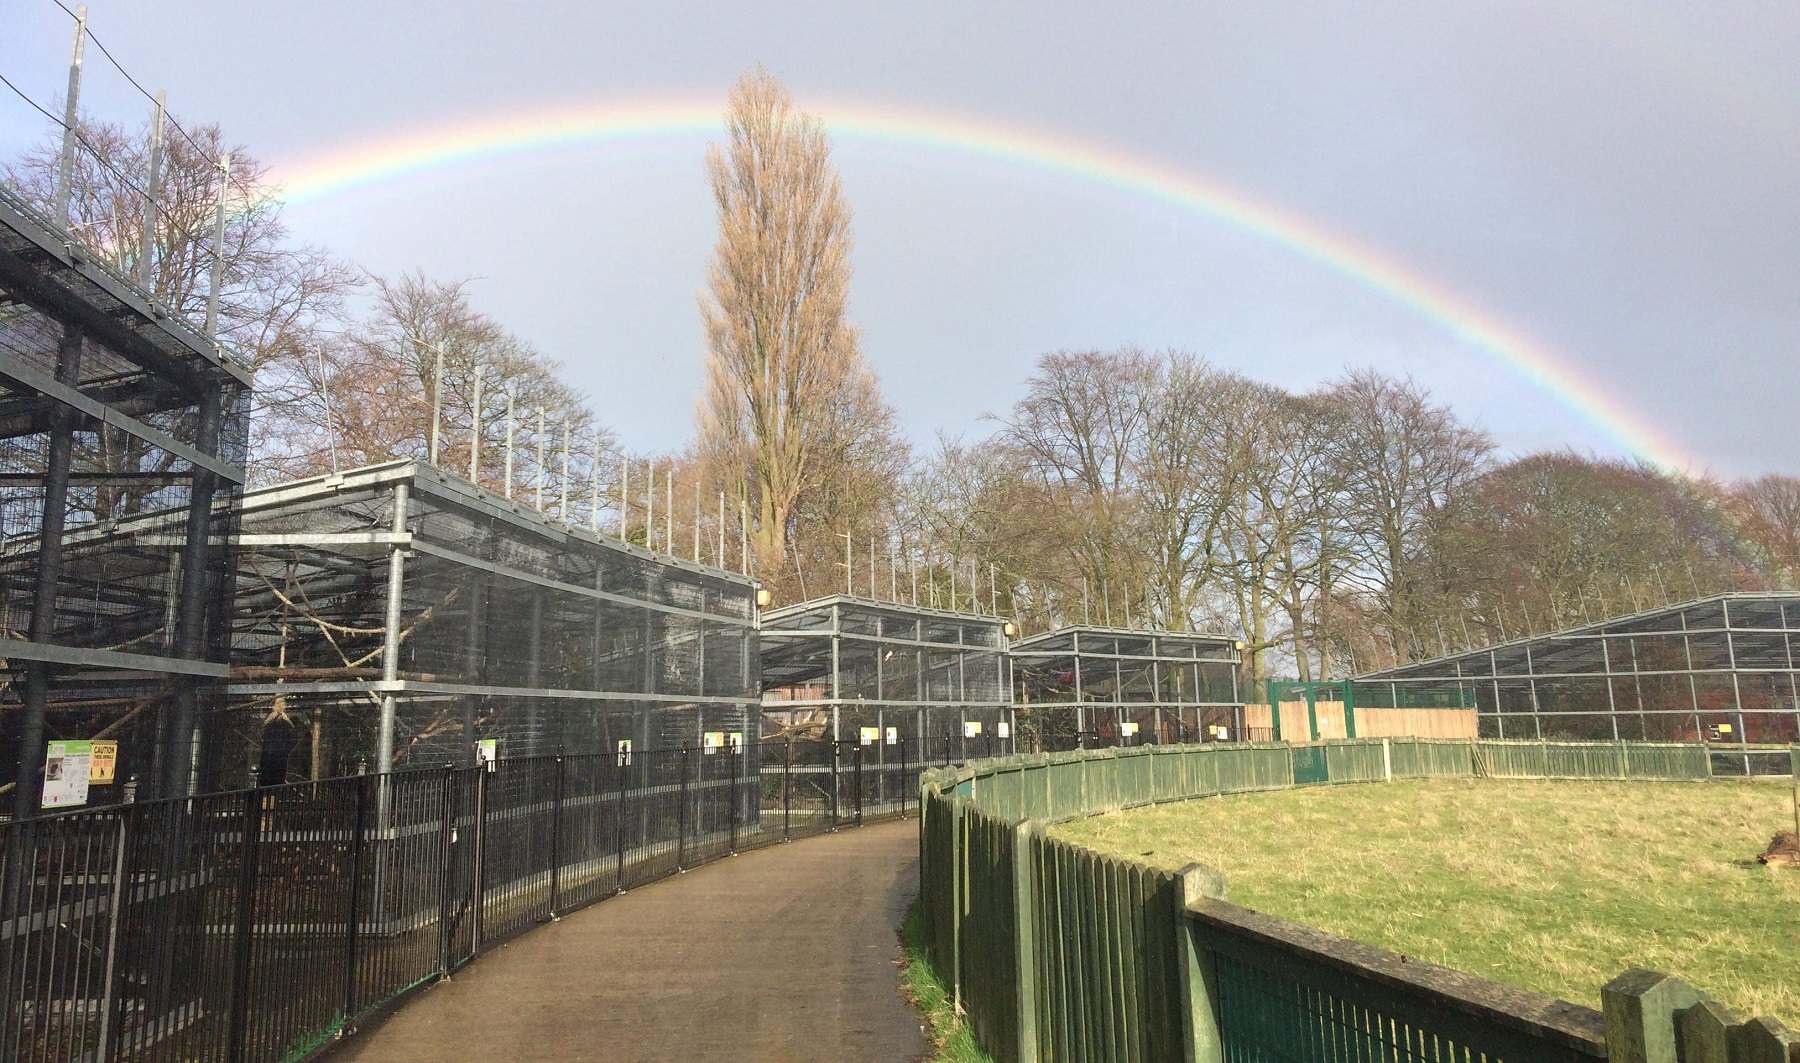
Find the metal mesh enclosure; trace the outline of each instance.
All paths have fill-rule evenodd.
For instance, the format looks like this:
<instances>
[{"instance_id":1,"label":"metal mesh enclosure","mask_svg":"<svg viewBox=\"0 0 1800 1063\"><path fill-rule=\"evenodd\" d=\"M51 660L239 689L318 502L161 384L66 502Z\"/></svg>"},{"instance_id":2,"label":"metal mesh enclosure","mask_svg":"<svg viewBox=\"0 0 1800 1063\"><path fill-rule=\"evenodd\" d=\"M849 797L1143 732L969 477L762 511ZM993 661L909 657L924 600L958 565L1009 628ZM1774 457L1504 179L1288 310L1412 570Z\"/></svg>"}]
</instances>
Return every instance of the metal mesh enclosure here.
<instances>
[{"instance_id":1,"label":"metal mesh enclosure","mask_svg":"<svg viewBox=\"0 0 1800 1063\"><path fill-rule=\"evenodd\" d=\"M912 742L914 762L947 752L953 759L1013 752L1011 703L1006 683L1006 623L999 618L949 612L845 596L832 596L766 613L760 633L764 735L818 740L815 748L794 751L818 768L849 755L838 743L869 740L865 760L873 772L898 759L901 742Z\"/></svg>"},{"instance_id":2,"label":"metal mesh enclosure","mask_svg":"<svg viewBox=\"0 0 1800 1063\"><path fill-rule=\"evenodd\" d=\"M1800 737L1800 668L1796 664L1796 642L1800 640L1800 595L1762 593L1715 596L1361 676L1354 679L1357 706L1475 707L1483 736L1510 738L1697 740L1724 744L1789 743Z\"/></svg>"},{"instance_id":3,"label":"metal mesh enclosure","mask_svg":"<svg viewBox=\"0 0 1800 1063\"><path fill-rule=\"evenodd\" d=\"M12 195L0 189L0 626L0 755L15 817L37 811L47 741L107 739L118 741L116 781L95 787L88 800L104 803L134 776L155 793L187 794L196 736L216 702L228 658L224 609L230 589L228 550L244 475L249 373L123 278L88 258Z\"/></svg>"},{"instance_id":4,"label":"metal mesh enclosure","mask_svg":"<svg viewBox=\"0 0 1800 1063\"><path fill-rule=\"evenodd\" d=\"M237 574L232 680L219 728L217 780L227 786L330 777L364 770L472 763L478 742L492 739L502 757L615 751L623 740L637 750L702 745L708 732L745 733L757 700L753 584L745 577L660 555L595 532L568 527L430 466L402 461L250 492L245 500Z\"/></svg>"},{"instance_id":5,"label":"metal mesh enclosure","mask_svg":"<svg viewBox=\"0 0 1800 1063\"><path fill-rule=\"evenodd\" d=\"M1024 724L1033 731L1042 749L1057 750L1093 745L1243 740L1243 699L1240 692L1240 654L1235 637L1194 633L1173 633L1077 626L1043 633L1014 643L1011 656L1013 693Z\"/></svg>"}]
</instances>

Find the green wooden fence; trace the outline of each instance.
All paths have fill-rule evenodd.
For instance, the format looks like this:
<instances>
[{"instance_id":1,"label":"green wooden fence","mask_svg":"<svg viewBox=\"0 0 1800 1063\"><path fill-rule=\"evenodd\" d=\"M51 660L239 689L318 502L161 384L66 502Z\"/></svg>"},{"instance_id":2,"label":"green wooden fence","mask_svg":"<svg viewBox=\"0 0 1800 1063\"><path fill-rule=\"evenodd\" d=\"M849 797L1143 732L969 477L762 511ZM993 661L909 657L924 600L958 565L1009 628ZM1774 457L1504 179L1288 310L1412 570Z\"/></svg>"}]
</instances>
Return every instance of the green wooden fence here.
<instances>
[{"instance_id":1,"label":"green wooden fence","mask_svg":"<svg viewBox=\"0 0 1800 1063\"><path fill-rule=\"evenodd\" d=\"M1610 1060L1614 1063L1800 1063L1800 1042L1771 1019L1739 1023L1689 986L1654 972L1630 971L1604 988L1604 1013L1404 957L1228 904L1221 876L1197 864L1175 873L1049 838L1046 824L1134 806L1251 791L1428 777L1701 780L1711 777L1707 749L1699 744L1535 742L1391 738L1289 744L1209 744L1014 756L926 772L921 778L921 908L929 951L982 1046L1001 1063L1449 1063Z\"/></svg>"}]
</instances>

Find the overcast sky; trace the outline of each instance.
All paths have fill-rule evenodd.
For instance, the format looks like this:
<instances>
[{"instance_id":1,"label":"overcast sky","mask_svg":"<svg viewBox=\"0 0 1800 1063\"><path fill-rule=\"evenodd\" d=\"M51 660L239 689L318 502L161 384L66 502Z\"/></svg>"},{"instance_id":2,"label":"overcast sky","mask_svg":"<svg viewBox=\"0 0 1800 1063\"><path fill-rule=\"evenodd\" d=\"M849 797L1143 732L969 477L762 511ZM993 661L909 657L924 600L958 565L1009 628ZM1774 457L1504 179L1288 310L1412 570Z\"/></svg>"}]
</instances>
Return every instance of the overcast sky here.
<instances>
[{"instance_id":1,"label":"overcast sky","mask_svg":"<svg viewBox=\"0 0 1800 1063\"><path fill-rule=\"evenodd\" d=\"M185 121L216 120L279 172L333 151L466 121L612 101L717 99L746 67L761 61L829 122L832 101L921 111L1094 145L1219 183L1327 227L1474 305L1557 356L1707 471L1730 477L1800 469L1800 9L1789 0L1460 0L1212 3L554 4L94 0L89 19L97 36ZM1620 448L1578 412L1406 306L1270 242L1118 186L1021 163L841 136L834 151L857 219L852 309L868 354L913 438L982 434L1015 399L1035 357L1048 350L1135 345L1186 348L1263 379L1304 390L1356 364L1413 375L1514 451L1566 446L1616 455ZM688 438L702 352L696 301L714 232L702 168L705 135L488 160L290 209L295 236L330 247L371 270L473 278L478 306L557 359L632 449L673 449ZM69 19L49 0L0 0L0 71L45 102L61 93ZM144 108L95 62L86 99L97 114L137 122ZM0 98L0 151L43 134L43 120Z\"/></svg>"}]
</instances>

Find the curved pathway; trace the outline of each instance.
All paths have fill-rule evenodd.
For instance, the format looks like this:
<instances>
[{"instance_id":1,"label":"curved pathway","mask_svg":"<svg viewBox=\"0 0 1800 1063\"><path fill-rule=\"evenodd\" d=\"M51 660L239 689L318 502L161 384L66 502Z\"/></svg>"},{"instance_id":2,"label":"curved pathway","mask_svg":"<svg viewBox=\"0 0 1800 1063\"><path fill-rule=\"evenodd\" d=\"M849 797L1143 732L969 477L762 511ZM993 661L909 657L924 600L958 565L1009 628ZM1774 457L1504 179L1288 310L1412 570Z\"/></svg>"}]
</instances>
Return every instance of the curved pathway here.
<instances>
[{"instance_id":1,"label":"curved pathway","mask_svg":"<svg viewBox=\"0 0 1800 1063\"><path fill-rule=\"evenodd\" d=\"M905 1063L922 1057L927 1046L914 1011L900 992L897 929L917 886L917 821L909 820L858 828L728 858L601 902L485 954L447 983L432 987L376 1028L348 1040L332 1059L359 1063L585 1061L600 1063Z\"/></svg>"}]
</instances>

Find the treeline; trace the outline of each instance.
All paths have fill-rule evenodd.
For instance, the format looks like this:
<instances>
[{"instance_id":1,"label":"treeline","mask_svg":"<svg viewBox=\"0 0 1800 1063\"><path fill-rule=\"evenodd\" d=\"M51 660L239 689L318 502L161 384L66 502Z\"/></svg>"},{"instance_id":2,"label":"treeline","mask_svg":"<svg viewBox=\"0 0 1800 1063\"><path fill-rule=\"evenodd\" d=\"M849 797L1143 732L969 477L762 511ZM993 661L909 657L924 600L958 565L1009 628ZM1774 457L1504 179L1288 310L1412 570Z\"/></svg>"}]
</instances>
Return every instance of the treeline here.
<instances>
[{"instance_id":1,"label":"treeline","mask_svg":"<svg viewBox=\"0 0 1800 1063\"><path fill-rule=\"evenodd\" d=\"M71 195L74 236L181 314L203 311L215 255L223 272L219 334L258 370L251 471L260 483L432 452L435 405L438 464L542 505L555 518L593 522L659 548L752 569L782 603L840 591L1013 616L1026 631L1075 622L1244 632L1256 675L1338 676L1723 590L1794 587L1800 574L1800 480L1779 475L1733 484L1565 452L1502 457L1490 437L1411 381L1361 369L1297 395L1177 350L1047 353L985 439L941 438L917 452L899 429L847 315L852 223L821 122L797 110L780 82L757 68L735 86L726 115L726 140L707 155L720 233L701 302L707 376L693 443L675 454L625 456L558 365L472 306L467 284L412 274L381 278L289 237L269 175L242 146L232 147L224 241L211 240L224 141L214 125L167 147L149 260L141 263L148 132L88 120ZM59 145L49 142L4 169L7 183L46 208L54 199Z\"/></svg>"},{"instance_id":2,"label":"treeline","mask_svg":"<svg viewBox=\"0 0 1800 1063\"><path fill-rule=\"evenodd\" d=\"M1013 611L1031 628L1101 618L1167 628L1244 631L1258 672L1327 677L1424 658L1721 591L1794 588L1800 575L1800 480L1782 475L1729 484L1564 451L1502 458L1489 437L1411 381L1360 369L1298 396L1181 352L1126 351L1046 354L992 437L973 443L945 442L917 467L897 508L897 523L944 550L1017 575L1000 581Z\"/></svg>"}]
</instances>

